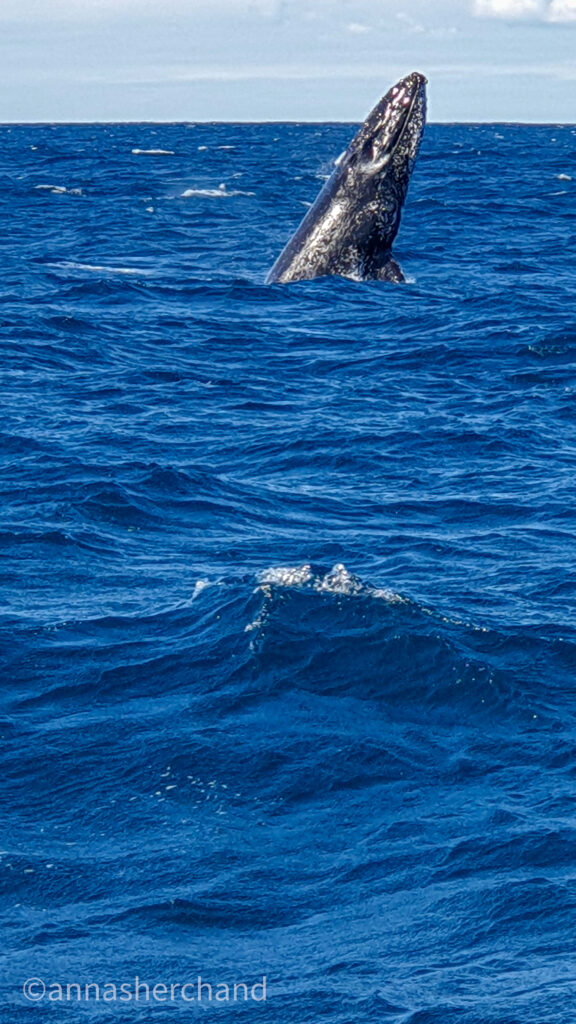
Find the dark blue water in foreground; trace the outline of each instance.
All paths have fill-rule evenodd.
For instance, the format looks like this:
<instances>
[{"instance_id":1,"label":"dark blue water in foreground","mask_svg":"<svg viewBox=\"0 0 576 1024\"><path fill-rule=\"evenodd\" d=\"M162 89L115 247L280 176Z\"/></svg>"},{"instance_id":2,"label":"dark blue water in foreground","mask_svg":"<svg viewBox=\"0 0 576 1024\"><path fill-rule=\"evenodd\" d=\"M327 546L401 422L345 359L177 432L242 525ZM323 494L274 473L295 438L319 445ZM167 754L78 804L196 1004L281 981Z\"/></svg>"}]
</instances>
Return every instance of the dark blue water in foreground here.
<instances>
[{"instance_id":1,"label":"dark blue water in foreground","mask_svg":"<svg viewBox=\"0 0 576 1024\"><path fill-rule=\"evenodd\" d=\"M219 1020L415 1024L572 1024L576 986L576 316L574 305L576 129L570 127L431 126L412 184L396 250L410 283L404 286L333 279L265 288L264 275L353 132L350 126L127 126L1 128L1 654L0 757L3 1022ZM222 986L263 981L267 997L231 1000ZM21 985L34 976L46 986L45 998L26 1001ZM164 992L134 1001L135 976ZM213 986L213 999L191 987L199 976Z\"/></svg>"}]
</instances>

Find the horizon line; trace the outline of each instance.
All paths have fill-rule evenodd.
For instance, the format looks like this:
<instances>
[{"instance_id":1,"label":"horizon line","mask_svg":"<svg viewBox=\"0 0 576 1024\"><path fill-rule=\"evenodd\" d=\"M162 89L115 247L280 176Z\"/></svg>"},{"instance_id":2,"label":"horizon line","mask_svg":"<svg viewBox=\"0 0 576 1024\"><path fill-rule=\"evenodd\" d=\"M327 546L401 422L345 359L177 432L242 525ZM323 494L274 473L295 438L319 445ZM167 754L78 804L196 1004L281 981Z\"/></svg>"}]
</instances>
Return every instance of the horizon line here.
<instances>
[{"instance_id":1,"label":"horizon line","mask_svg":"<svg viewBox=\"0 0 576 1024\"><path fill-rule=\"evenodd\" d=\"M31 126L45 127L50 126L124 125L205 125L244 125L248 126L265 125L311 125L344 124L351 125L362 124L363 120L338 119L318 120L313 119L249 120L236 120L212 119L208 120L192 119L161 120L133 119L118 120L105 118L93 120L36 120L0 121L0 128L8 127ZM429 126L474 125L500 125L554 127L576 127L576 122L506 120L477 120L471 121L455 119L457 120L432 120L427 122Z\"/></svg>"}]
</instances>

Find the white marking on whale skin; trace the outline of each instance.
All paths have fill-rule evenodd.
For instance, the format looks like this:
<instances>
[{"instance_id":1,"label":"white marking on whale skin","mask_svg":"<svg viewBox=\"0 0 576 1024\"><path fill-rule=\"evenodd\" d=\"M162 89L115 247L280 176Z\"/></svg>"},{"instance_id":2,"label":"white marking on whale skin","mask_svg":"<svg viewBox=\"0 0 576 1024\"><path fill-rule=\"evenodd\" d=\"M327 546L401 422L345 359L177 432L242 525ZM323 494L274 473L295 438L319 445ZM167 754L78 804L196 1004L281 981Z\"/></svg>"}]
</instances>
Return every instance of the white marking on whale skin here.
<instances>
[{"instance_id":1,"label":"white marking on whale skin","mask_svg":"<svg viewBox=\"0 0 576 1024\"><path fill-rule=\"evenodd\" d=\"M343 160L346 155L347 150L345 150L335 159L334 164L335 166L339 166L342 162Z\"/></svg>"},{"instance_id":2,"label":"white marking on whale skin","mask_svg":"<svg viewBox=\"0 0 576 1024\"><path fill-rule=\"evenodd\" d=\"M318 243L323 236L331 234L331 230L335 223L340 217L344 209L342 203L334 202L331 207L326 213L323 218L318 221L310 235L308 249Z\"/></svg>"},{"instance_id":3,"label":"white marking on whale skin","mask_svg":"<svg viewBox=\"0 0 576 1024\"><path fill-rule=\"evenodd\" d=\"M389 164L392 156L389 152L379 159L377 156L374 156L371 162L371 169L376 172L385 168Z\"/></svg>"}]
</instances>

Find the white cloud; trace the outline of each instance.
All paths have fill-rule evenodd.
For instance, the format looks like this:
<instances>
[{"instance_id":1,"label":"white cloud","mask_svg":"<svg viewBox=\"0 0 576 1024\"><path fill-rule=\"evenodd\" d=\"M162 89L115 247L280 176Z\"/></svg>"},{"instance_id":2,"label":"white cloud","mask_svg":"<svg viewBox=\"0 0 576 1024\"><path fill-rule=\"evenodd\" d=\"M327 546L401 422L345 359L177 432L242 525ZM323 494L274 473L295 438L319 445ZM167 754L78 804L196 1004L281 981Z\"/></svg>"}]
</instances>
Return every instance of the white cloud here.
<instances>
[{"instance_id":1,"label":"white cloud","mask_svg":"<svg viewBox=\"0 0 576 1024\"><path fill-rule=\"evenodd\" d=\"M576 0L474 0L473 9L474 14L481 17L516 19L528 18L551 23L561 23L576 22Z\"/></svg>"},{"instance_id":2,"label":"white cloud","mask_svg":"<svg viewBox=\"0 0 576 1024\"><path fill-rule=\"evenodd\" d=\"M365 24L356 22L348 23L347 29L350 33L355 34L365 34L370 31L369 27Z\"/></svg>"},{"instance_id":3,"label":"white cloud","mask_svg":"<svg viewBox=\"0 0 576 1024\"><path fill-rule=\"evenodd\" d=\"M474 13L479 16L491 17L514 18L520 18L528 16L537 16L544 13L544 5L542 0L475 0L474 9Z\"/></svg>"},{"instance_id":4,"label":"white cloud","mask_svg":"<svg viewBox=\"0 0 576 1024\"><path fill-rule=\"evenodd\" d=\"M425 32L425 26L419 22L410 15L404 12L401 12L396 15L398 21L399 21L406 25L407 29L411 32L419 34Z\"/></svg>"},{"instance_id":5,"label":"white cloud","mask_svg":"<svg viewBox=\"0 0 576 1024\"><path fill-rule=\"evenodd\" d=\"M549 20L553 22L565 22L576 21L576 0L552 0L548 14Z\"/></svg>"}]
</instances>

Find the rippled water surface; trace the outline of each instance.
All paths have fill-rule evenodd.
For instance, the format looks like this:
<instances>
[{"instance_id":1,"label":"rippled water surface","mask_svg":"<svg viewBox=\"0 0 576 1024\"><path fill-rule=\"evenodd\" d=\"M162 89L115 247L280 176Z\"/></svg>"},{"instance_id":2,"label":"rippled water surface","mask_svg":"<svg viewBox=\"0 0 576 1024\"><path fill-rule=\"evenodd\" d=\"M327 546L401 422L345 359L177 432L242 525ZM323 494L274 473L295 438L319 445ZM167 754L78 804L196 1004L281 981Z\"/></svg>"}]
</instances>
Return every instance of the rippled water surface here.
<instances>
[{"instance_id":1,"label":"rippled water surface","mask_svg":"<svg viewBox=\"0 0 576 1024\"><path fill-rule=\"evenodd\" d=\"M2 380L0 793L5 814L1 840L3 1021L173 1021L209 1015L253 1021L418 1024L569 1024L574 1018L576 877L576 453L574 268L576 129L570 126L429 126L395 250L410 283L403 286L329 279L265 288L265 274L354 131L350 125L33 126L0 128L1 369ZM136 975L152 986L204 979L214 985L267 980L267 1000L136 1002L25 1000L21 984L31 976L47 984L132 984Z\"/></svg>"}]
</instances>

